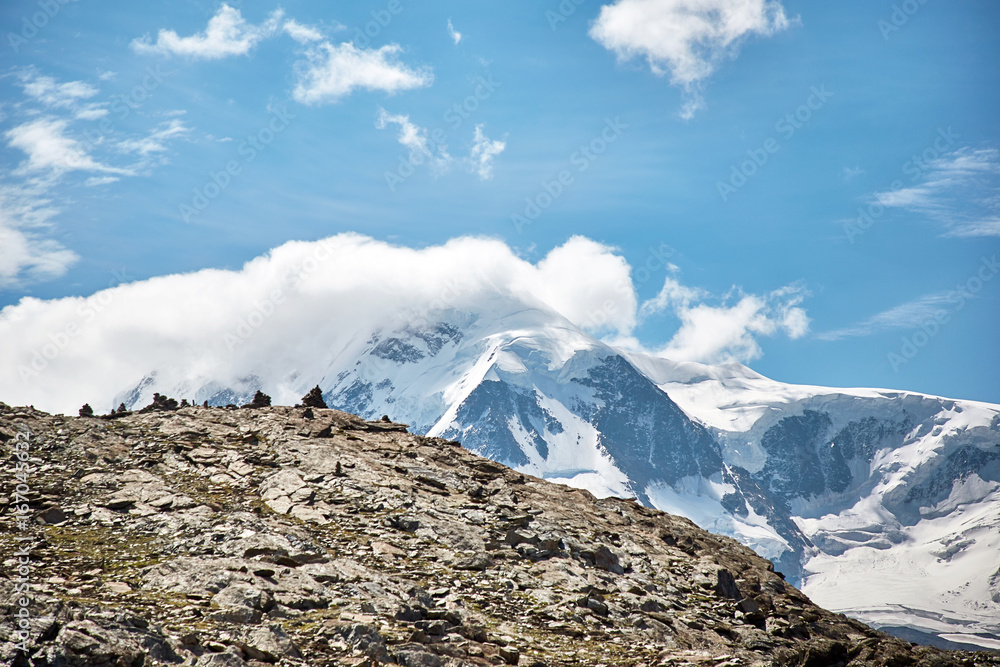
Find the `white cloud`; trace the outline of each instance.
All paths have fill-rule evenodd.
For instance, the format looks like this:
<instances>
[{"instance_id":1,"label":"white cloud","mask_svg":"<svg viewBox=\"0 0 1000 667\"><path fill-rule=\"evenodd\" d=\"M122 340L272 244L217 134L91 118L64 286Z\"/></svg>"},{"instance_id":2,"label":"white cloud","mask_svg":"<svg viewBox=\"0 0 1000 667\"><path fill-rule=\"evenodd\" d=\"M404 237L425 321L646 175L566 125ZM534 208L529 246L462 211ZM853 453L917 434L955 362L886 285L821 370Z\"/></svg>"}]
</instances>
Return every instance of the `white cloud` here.
<instances>
[{"instance_id":1,"label":"white cloud","mask_svg":"<svg viewBox=\"0 0 1000 667\"><path fill-rule=\"evenodd\" d=\"M406 324L428 313L439 315L452 309L484 313L488 316L511 316L533 307L555 312L593 331L629 332L635 321L636 301L627 263L610 248L581 237L573 238L536 264L520 258L501 241L478 238L458 238L441 245L417 249L395 246L350 233L318 242L288 242L236 271L208 270L120 285L91 296L46 300L27 298L0 311L4 343L0 348L0 401L70 412L86 401L96 406L110 403L117 392L132 386L153 368L162 371L165 384L197 372L226 383L254 372L266 378L283 378L291 368L314 367L331 352L378 328ZM274 316L255 319L252 337L231 348L225 337L267 302ZM70 324L77 332L55 351L35 376L30 371L33 358ZM598 322L593 315L602 309L607 314Z\"/></svg>"},{"instance_id":2,"label":"white cloud","mask_svg":"<svg viewBox=\"0 0 1000 667\"><path fill-rule=\"evenodd\" d=\"M94 160L79 142L65 134L68 124L68 120L49 117L43 117L10 129L4 134L10 146L20 149L27 154L28 159L19 166L15 173L20 174L46 171L56 175L75 170L125 174L131 174L129 170L106 166Z\"/></svg>"},{"instance_id":3,"label":"white cloud","mask_svg":"<svg viewBox=\"0 0 1000 667\"><path fill-rule=\"evenodd\" d=\"M947 306L950 301L948 293L933 293L899 305L877 314L851 326L817 334L816 337L822 340L835 341L853 337L863 337L888 331L917 328L921 325L934 320L936 315L947 310Z\"/></svg>"},{"instance_id":4,"label":"white cloud","mask_svg":"<svg viewBox=\"0 0 1000 667\"><path fill-rule=\"evenodd\" d=\"M455 45L459 44L462 38L462 34L457 31L454 27L450 18L449 18L447 22L447 27L448 33Z\"/></svg>"},{"instance_id":5,"label":"white cloud","mask_svg":"<svg viewBox=\"0 0 1000 667\"><path fill-rule=\"evenodd\" d=\"M610 247L581 236L574 236L563 245L552 250L537 266L536 270L526 272L522 279L524 289L533 294L578 326L595 335L607 334L615 336L628 336L636 326L637 297L630 275L630 265Z\"/></svg>"},{"instance_id":6,"label":"white cloud","mask_svg":"<svg viewBox=\"0 0 1000 667\"><path fill-rule=\"evenodd\" d=\"M745 363L761 357L762 353L758 338L770 337L782 332L792 339L800 338L808 332L810 321L801 305L806 295L801 288L793 286L782 288L764 296L744 294L738 290L722 299L715 306L705 302L714 299L705 290L684 286L674 277L668 275L659 294L642 304L640 311L643 317L670 310L682 324L671 340L656 353L675 360L721 363L734 361Z\"/></svg>"},{"instance_id":7,"label":"white cloud","mask_svg":"<svg viewBox=\"0 0 1000 667\"><path fill-rule=\"evenodd\" d=\"M155 42L151 42L147 36L133 40L131 46L136 52L166 55L177 55L200 59L215 59L248 54L261 40L275 35L279 29L283 15L283 10L275 10L264 23L257 25L247 23L240 11L224 3L210 20L203 32L186 37L181 37L173 30L161 29Z\"/></svg>"},{"instance_id":8,"label":"white cloud","mask_svg":"<svg viewBox=\"0 0 1000 667\"><path fill-rule=\"evenodd\" d=\"M426 161L438 172L446 170L452 161L446 146L440 145L432 148L428 139L426 129L413 124L407 115L397 114L389 114L383 107L378 107L378 113L375 124L378 129L386 129L390 124L398 125L400 129L398 137L399 143L409 150L409 159L412 164L421 164Z\"/></svg>"},{"instance_id":9,"label":"white cloud","mask_svg":"<svg viewBox=\"0 0 1000 667\"><path fill-rule=\"evenodd\" d=\"M409 151L409 162L415 166L428 163L437 174L446 171L454 160L444 144L435 144L428 136L427 130L411 122L408 115L400 114L391 114L379 106L375 124L376 128L385 129L391 125L397 125L399 129L398 142ZM482 180L490 180L493 175L493 160L505 150L506 142L499 140L491 140L484 133L481 125L476 125L469 156L460 161Z\"/></svg>"},{"instance_id":10,"label":"white cloud","mask_svg":"<svg viewBox=\"0 0 1000 667\"><path fill-rule=\"evenodd\" d=\"M190 131L181 120L175 118L164 123L144 138L124 140L118 143L117 147L121 152L130 153L136 153L143 156L153 153L167 151L164 141L184 135Z\"/></svg>"},{"instance_id":11,"label":"white cloud","mask_svg":"<svg viewBox=\"0 0 1000 667\"><path fill-rule=\"evenodd\" d=\"M52 77L39 75L34 68L27 68L20 73L19 77L21 86L28 98L49 108L70 110L78 119L95 120L106 116L108 112L104 103L85 103L84 101L98 94L99 90L90 84L82 81L75 81L60 83Z\"/></svg>"},{"instance_id":12,"label":"white cloud","mask_svg":"<svg viewBox=\"0 0 1000 667\"><path fill-rule=\"evenodd\" d=\"M918 184L910 187L876 193L871 202L925 216L941 224L945 229L945 236L958 237L1000 237L1000 199L995 194L1000 188L1000 151L989 148L974 149L965 147L924 164L922 178Z\"/></svg>"},{"instance_id":13,"label":"white cloud","mask_svg":"<svg viewBox=\"0 0 1000 667\"><path fill-rule=\"evenodd\" d=\"M856 178L866 173L864 169L858 166L853 167L844 167L841 173L841 178L846 182L851 182Z\"/></svg>"},{"instance_id":14,"label":"white cloud","mask_svg":"<svg viewBox=\"0 0 1000 667\"><path fill-rule=\"evenodd\" d=\"M642 315L649 315L667 310L676 309L683 310L689 308L692 301L697 301L710 297L709 293L699 288L692 288L683 285L673 277L668 276L665 280L663 287L656 297L643 303L642 308Z\"/></svg>"},{"instance_id":15,"label":"white cloud","mask_svg":"<svg viewBox=\"0 0 1000 667\"><path fill-rule=\"evenodd\" d=\"M49 184L43 181L33 180L23 185L0 185L0 288L16 287L27 281L51 279L63 275L70 266L78 260L78 256L54 240L41 238L40 232L51 226L49 221L60 212L47 196Z\"/></svg>"},{"instance_id":16,"label":"white cloud","mask_svg":"<svg viewBox=\"0 0 1000 667\"><path fill-rule=\"evenodd\" d=\"M289 242L251 261L238 271L208 270L123 284L90 296L45 301L27 298L0 311L0 326L5 344L0 347L0 401L68 412L85 402L107 409L117 393L130 388L155 369L163 386L175 386L185 380L233 383L254 373L276 388L276 398L290 370L322 373L322 360L376 331L465 312L502 320L515 327L521 312L537 308L549 314L554 328L575 325L592 334L628 340L637 325L639 306L629 264L615 249L583 237L573 237L533 264L499 240L465 237L418 249L396 246L352 233L313 242ZM671 356L702 361L746 360L760 355L757 339L783 331L793 337L803 334L808 321L799 306L801 290L790 288L762 296L740 295L735 303L712 306L687 297L704 293L669 286L668 308L680 307L681 328L663 351ZM69 325L77 331L47 357L37 357ZM252 321L252 332L236 337L237 328Z\"/></svg>"},{"instance_id":17,"label":"white cloud","mask_svg":"<svg viewBox=\"0 0 1000 667\"><path fill-rule=\"evenodd\" d=\"M507 142L499 140L490 140L484 133L482 124L477 124L475 128L473 142L469 158L474 172L478 175L481 180L488 180L492 178L493 172L493 160L505 150Z\"/></svg>"},{"instance_id":18,"label":"white cloud","mask_svg":"<svg viewBox=\"0 0 1000 667\"><path fill-rule=\"evenodd\" d=\"M104 177L93 177L89 178L85 181L85 185L89 187L93 187L110 184L121 180L117 177L111 176L106 176Z\"/></svg>"},{"instance_id":19,"label":"white cloud","mask_svg":"<svg viewBox=\"0 0 1000 667\"><path fill-rule=\"evenodd\" d=\"M788 27L790 23L779 0L618 0L602 7L599 15L591 27L590 36L606 48L615 52L621 61L644 56L654 74L661 76L669 73L671 82L685 89L686 100L680 115L689 119L703 104L699 86L725 58L735 57L742 42L752 35L768 36Z\"/></svg>"},{"instance_id":20,"label":"white cloud","mask_svg":"<svg viewBox=\"0 0 1000 667\"><path fill-rule=\"evenodd\" d=\"M317 28L299 23L293 19L288 19L283 23L282 30L300 44L307 44L313 42L323 40L323 35Z\"/></svg>"},{"instance_id":21,"label":"white cloud","mask_svg":"<svg viewBox=\"0 0 1000 667\"><path fill-rule=\"evenodd\" d=\"M413 69L399 62L397 56L402 50L398 44L390 44L377 49L359 49L349 42L335 46L327 41L309 49L306 53L306 60L297 63L297 80L293 93L294 100L307 105L333 103L357 89L376 90L390 93L429 86L434 78L429 69Z\"/></svg>"},{"instance_id":22,"label":"white cloud","mask_svg":"<svg viewBox=\"0 0 1000 667\"><path fill-rule=\"evenodd\" d=\"M79 100L89 98L98 94L98 89L91 85L81 81L74 81L60 84L52 77L36 75L30 70L21 77L22 87L26 95L48 106L59 107L69 107L75 105Z\"/></svg>"}]
</instances>

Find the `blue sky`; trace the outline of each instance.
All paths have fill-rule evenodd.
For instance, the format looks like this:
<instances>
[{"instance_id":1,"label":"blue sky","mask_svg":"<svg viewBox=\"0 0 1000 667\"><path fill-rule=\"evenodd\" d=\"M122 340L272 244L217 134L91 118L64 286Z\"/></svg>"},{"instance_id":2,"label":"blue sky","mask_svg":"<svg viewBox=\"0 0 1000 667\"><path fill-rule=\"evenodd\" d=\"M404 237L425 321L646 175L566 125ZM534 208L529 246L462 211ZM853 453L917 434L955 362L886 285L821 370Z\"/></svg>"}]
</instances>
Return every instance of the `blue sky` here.
<instances>
[{"instance_id":1,"label":"blue sky","mask_svg":"<svg viewBox=\"0 0 1000 667\"><path fill-rule=\"evenodd\" d=\"M340 3L149 2L111 7L90 1L17 2L0 7L0 305L93 293L110 285L212 267L233 269L289 240L314 240L349 231L417 249L468 234L502 239L526 260L538 261L577 234L611 247L631 264L641 308L638 324L623 334L645 347L715 361L734 358L779 381L840 386L878 386L999 402L1000 255L1000 5L992 1L814 2L747 0L641 0L417 3L410 0ZM736 343L705 351L678 333L734 329Z\"/></svg>"}]
</instances>

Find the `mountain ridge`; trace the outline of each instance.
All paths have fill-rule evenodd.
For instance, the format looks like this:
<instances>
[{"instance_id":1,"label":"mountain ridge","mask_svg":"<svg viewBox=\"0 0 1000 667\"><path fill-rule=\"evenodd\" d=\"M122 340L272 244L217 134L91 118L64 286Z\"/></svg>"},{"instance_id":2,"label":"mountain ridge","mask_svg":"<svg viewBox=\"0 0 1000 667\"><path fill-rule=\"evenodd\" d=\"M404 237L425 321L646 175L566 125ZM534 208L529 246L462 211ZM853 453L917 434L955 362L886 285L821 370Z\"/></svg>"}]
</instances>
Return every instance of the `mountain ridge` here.
<instances>
[{"instance_id":1,"label":"mountain ridge","mask_svg":"<svg viewBox=\"0 0 1000 667\"><path fill-rule=\"evenodd\" d=\"M932 641L950 642L960 636L983 647L1000 647L1000 593L988 554L1000 547L996 507L1000 507L1000 406L890 390L840 389L782 384L737 364L715 366L657 358L600 342L545 308L499 309L490 303L475 311L453 310L360 334L317 367L297 364L276 375L252 376L226 384L207 377L166 385L151 374L123 397L145 403L154 390L216 404L245 403L260 388L291 401L318 381L328 404L374 419L388 413L423 434L461 440L468 448L528 473L589 490L599 496L635 497L648 505L686 516L708 529L735 537L777 563L783 572L825 603L879 624L922 632ZM890 591L878 582L902 568L914 580ZM845 583L829 573L857 567L861 574ZM961 543L967 545L946 560L935 555ZM963 513L980 517L971 529L957 518ZM924 612L940 613L933 623Z\"/></svg>"}]
</instances>

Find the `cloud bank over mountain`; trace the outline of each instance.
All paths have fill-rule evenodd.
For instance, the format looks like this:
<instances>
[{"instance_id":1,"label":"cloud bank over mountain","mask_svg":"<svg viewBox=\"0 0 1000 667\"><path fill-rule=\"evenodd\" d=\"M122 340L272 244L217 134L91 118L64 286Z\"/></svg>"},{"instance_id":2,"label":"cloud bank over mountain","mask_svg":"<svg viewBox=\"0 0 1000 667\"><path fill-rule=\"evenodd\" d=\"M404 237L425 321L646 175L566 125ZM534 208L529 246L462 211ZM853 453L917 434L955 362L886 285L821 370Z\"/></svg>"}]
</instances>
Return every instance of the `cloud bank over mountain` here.
<instances>
[{"instance_id":1,"label":"cloud bank over mountain","mask_svg":"<svg viewBox=\"0 0 1000 667\"><path fill-rule=\"evenodd\" d=\"M182 378L194 373L226 381L261 372L273 378L313 363L325 363L355 337L377 329L419 321L433 313L453 309L475 312L485 306L512 314L528 308L545 310L590 334L640 345L632 336L645 313L667 306L663 293L643 306L636 292L630 265L616 249L583 237L573 237L534 263L518 256L513 248L498 240L466 236L421 249L396 246L355 234L344 234L314 242L289 242L249 262L240 271L207 270L118 285L89 296L45 301L29 297L0 311L0 334L5 342L0 353L0 399L68 412L86 400L98 402L137 383L151 367ZM783 331L795 335L804 332L789 322L802 296L792 292L780 297L743 295L735 305L711 304L708 292L684 287L690 295L675 307L683 325L662 353L687 355L692 360L747 360L759 354L756 339ZM664 289L679 285L672 276Z\"/></svg>"}]
</instances>

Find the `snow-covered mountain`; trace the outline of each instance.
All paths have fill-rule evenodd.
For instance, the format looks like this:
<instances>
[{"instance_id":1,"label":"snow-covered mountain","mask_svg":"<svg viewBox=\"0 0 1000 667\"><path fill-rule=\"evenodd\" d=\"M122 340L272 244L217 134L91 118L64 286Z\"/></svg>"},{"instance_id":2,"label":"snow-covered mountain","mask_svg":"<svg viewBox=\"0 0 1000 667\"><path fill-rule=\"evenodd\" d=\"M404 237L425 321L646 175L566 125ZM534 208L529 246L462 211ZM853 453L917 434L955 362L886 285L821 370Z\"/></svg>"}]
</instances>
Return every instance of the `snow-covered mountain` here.
<instances>
[{"instance_id":1,"label":"snow-covered mountain","mask_svg":"<svg viewBox=\"0 0 1000 667\"><path fill-rule=\"evenodd\" d=\"M329 404L373 419L385 414L421 433L460 440L466 447L528 473L589 490L595 494L624 496L692 519L706 529L736 537L768 558L818 603L913 639L1000 649L1000 406L892 391L795 386L772 381L738 364L718 366L675 362L603 344L544 306L507 309L499 298L472 309L443 311L417 322L402 322L363 332L323 357L295 360L279 373L270 368L231 383L191 372L183 382L163 381L159 369L114 399L131 407L148 403L154 391L218 405L245 403L260 387L281 403L293 403L317 383Z\"/></svg>"}]
</instances>

